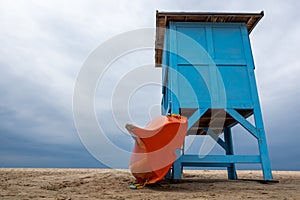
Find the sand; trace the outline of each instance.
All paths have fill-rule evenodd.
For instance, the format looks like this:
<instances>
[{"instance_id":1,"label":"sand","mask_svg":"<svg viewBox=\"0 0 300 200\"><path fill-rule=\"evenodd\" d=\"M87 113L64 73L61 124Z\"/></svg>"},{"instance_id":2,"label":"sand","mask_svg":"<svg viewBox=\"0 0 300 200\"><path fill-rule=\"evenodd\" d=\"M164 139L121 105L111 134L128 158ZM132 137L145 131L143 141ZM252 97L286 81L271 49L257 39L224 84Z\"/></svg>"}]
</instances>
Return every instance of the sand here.
<instances>
[{"instance_id":1,"label":"sand","mask_svg":"<svg viewBox=\"0 0 300 200\"><path fill-rule=\"evenodd\" d=\"M226 171L206 170L184 171L184 180L174 183L166 180L152 186L148 186L142 189L133 190L129 189L129 185L134 179L128 170L94 169L0 169L0 199L83 199L156 199L300 199L300 172L277 171L273 172L274 178L280 182L264 184L256 181L263 178L260 171L238 171L238 175L241 180L233 181L227 180Z\"/></svg>"}]
</instances>

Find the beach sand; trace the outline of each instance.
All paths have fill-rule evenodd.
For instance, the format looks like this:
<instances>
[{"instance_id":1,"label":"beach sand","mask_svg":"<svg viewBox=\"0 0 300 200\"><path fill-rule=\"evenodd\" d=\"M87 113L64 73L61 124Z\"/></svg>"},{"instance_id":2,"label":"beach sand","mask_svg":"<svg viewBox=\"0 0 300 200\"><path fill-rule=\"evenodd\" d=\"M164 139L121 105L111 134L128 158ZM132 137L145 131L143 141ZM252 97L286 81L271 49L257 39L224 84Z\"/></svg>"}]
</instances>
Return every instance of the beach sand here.
<instances>
[{"instance_id":1,"label":"beach sand","mask_svg":"<svg viewBox=\"0 0 300 200\"><path fill-rule=\"evenodd\" d=\"M258 181L262 179L261 171L238 171L239 180L235 181L231 180L227 180L227 175L226 171L214 170L190 170L184 171L184 180L174 183L166 180L152 186L147 186L142 189L129 189L130 184L134 179L128 170L96 169L8 169L4 168L0 170L0 200L9 199L120 199L181 199L300 199L300 172L282 171L273 171L274 179L279 181L279 183L271 183L265 184Z\"/></svg>"}]
</instances>

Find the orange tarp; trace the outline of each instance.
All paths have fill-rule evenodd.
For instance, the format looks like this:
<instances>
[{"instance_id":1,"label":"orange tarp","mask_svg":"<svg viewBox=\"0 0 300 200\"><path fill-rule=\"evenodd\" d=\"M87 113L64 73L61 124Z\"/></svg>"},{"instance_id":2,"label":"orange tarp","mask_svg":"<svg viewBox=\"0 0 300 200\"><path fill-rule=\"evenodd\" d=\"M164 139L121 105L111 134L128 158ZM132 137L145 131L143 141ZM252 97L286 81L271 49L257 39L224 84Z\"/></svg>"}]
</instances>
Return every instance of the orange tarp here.
<instances>
[{"instance_id":1,"label":"orange tarp","mask_svg":"<svg viewBox=\"0 0 300 200\"><path fill-rule=\"evenodd\" d=\"M130 124L125 125L127 129L135 139L135 144L130 160L130 169L133 175L136 179L138 183L143 184L154 183L164 178L167 173L171 167L176 158L175 150L181 148L187 131L187 118L182 116L176 115L169 116L159 116L154 119L149 123L147 124L145 128L140 128Z\"/></svg>"}]
</instances>

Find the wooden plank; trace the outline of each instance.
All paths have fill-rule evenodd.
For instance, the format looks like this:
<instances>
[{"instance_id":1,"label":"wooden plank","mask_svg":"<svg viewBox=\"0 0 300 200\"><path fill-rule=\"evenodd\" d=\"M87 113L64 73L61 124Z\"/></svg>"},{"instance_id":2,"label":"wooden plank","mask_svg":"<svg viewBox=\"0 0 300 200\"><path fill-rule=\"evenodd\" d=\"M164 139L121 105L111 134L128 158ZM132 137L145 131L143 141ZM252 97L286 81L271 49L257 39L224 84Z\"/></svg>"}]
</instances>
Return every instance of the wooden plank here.
<instances>
[{"instance_id":1,"label":"wooden plank","mask_svg":"<svg viewBox=\"0 0 300 200\"><path fill-rule=\"evenodd\" d=\"M214 164L219 163L260 163L261 161L260 156L254 155L202 155L184 155L179 158L183 166L195 166L191 164L210 163Z\"/></svg>"},{"instance_id":2,"label":"wooden plank","mask_svg":"<svg viewBox=\"0 0 300 200\"><path fill-rule=\"evenodd\" d=\"M240 124L242 126L249 131L252 135L258 139L259 138L259 134L255 126L254 126L249 122L241 115L235 110L233 109L226 109L226 112L238 121Z\"/></svg>"},{"instance_id":3,"label":"wooden plank","mask_svg":"<svg viewBox=\"0 0 300 200\"><path fill-rule=\"evenodd\" d=\"M169 21L194 22L217 22L221 23L232 22L230 23L239 22L246 23L246 25L249 35L256 25L264 15L264 12L256 13L222 13L202 12L204 13L198 12L191 13L183 12L161 12L157 11L156 16L156 28L167 28ZM162 61L161 57L163 52L158 49L163 49L164 39L164 31L157 31L156 34L156 45L159 45L155 49L155 62L157 67L161 67Z\"/></svg>"}]
</instances>

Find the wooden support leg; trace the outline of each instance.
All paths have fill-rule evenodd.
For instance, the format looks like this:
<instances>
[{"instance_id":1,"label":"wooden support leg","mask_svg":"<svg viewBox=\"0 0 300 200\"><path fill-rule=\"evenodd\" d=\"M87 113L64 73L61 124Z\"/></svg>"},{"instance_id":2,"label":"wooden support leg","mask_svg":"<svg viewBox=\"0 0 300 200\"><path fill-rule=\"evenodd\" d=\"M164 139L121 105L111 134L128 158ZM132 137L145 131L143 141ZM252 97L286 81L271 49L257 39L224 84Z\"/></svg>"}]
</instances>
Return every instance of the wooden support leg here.
<instances>
[{"instance_id":1,"label":"wooden support leg","mask_svg":"<svg viewBox=\"0 0 300 200\"><path fill-rule=\"evenodd\" d=\"M173 167L173 179L182 179L182 164L180 160L181 152L180 148L179 150L178 148L175 152L177 156L177 160L174 162Z\"/></svg>"},{"instance_id":2,"label":"wooden support leg","mask_svg":"<svg viewBox=\"0 0 300 200\"><path fill-rule=\"evenodd\" d=\"M167 179L171 179L172 177L172 170L170 169L166 175L165 178Z\"/></svg>"},{"instance_id":3,"label":"wooden support leg","mask_svg":"<svg viewBox=\"0 0 300 200\"><path fill-rule=\"evenodd\" d=\"M257 129L259 137L258 140L258 145L261 159L261 163L263 174L264 180L268 181L269 180L273 180L273 178L270 163L268 152L267 144L266 139L263 123L261 114L260 110L256 111L255 109L254 111L254 116L255 122Z\"/></svg>"},{"instance_id":4,"label":"wooden support leg","mask_svg":"<svg viewBox=\"0 0 300 200\"><path fill-rule=\"evenodd\" d=\"M230 128L224 128L224 139L227 146L226 151L226 155L234 155L233 146L233 144L231 130ZM236 180L237 178L236 170L234 162L233 164L232 162L228 168L227 166L228 175L228 179L231 179Z\"/></svg>"}]
</instances>

